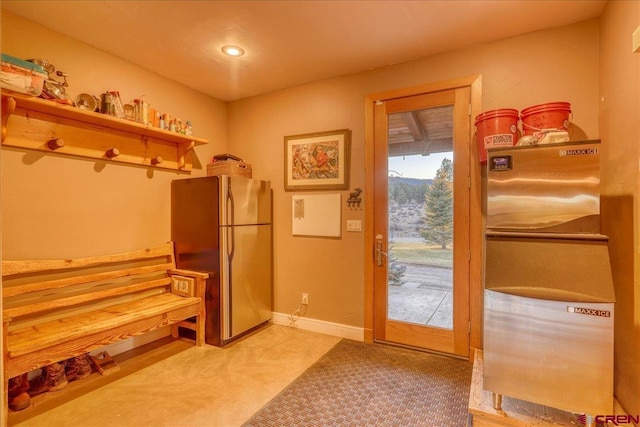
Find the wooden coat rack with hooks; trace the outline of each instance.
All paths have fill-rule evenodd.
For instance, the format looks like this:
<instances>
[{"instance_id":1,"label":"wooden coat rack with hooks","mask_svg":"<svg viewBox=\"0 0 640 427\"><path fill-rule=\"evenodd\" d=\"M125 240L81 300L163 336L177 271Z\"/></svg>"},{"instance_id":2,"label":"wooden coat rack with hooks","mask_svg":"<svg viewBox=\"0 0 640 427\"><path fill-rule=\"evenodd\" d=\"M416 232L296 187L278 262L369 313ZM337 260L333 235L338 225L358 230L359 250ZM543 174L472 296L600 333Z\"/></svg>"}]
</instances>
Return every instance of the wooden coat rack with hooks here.
<instances>
[{"instance_id":1,"label":"wooden coat rack with hooks","mask_svg":"<svg viewBox=\"0 0 640 427\"><path fill-rule=\"evenodd\" d=\"M204 139L151 127L140 123L84 110L52 101L6 92L2 90L2 146L14 147L58 154L63 154L138 165L161 169L167 169L189 173L192 168L192 155L194 146L208 143Z\"/></svg>"}]
</instances>

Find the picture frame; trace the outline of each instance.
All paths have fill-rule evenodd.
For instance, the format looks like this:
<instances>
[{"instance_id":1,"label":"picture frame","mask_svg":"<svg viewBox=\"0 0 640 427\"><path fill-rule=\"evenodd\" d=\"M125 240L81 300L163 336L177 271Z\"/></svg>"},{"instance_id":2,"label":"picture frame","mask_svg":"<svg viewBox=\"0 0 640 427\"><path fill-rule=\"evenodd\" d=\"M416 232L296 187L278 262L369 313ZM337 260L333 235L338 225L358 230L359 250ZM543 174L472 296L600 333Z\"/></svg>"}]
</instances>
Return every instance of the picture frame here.
<instances>
[{"instance_id":1,"label":"picture frame","mask_svg":"<svg viewBox=\"0 0 640 427\"><path fill-rule=\"evenodd\" d=\"M284 137L284 175L285 191L308 190L345 190L349 188L351 132L348 128L329 131L288 136Z\"/></svg>"}]
</instances>

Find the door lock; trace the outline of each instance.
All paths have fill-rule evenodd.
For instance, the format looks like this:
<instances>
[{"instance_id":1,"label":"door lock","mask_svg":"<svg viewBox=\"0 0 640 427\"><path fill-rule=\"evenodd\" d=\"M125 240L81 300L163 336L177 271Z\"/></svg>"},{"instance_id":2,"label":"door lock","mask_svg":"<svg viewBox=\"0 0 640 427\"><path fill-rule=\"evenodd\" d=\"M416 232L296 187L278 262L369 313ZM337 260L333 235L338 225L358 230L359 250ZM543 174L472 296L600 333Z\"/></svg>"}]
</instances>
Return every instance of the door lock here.
<instances>
[{"instance_id":1,"label":"door lock","mask_svg":"<svg viewBox=\"0 0 640 427\"><path fill-rule=\"evenodd\" d=\"M382 266L382 256L388 257L387 253L382 251L382 247L383 241L382 243L383 236L379 233L376 237L375 249L376 255L376 260L377 266Z\"/></svg>"}]
</instances>

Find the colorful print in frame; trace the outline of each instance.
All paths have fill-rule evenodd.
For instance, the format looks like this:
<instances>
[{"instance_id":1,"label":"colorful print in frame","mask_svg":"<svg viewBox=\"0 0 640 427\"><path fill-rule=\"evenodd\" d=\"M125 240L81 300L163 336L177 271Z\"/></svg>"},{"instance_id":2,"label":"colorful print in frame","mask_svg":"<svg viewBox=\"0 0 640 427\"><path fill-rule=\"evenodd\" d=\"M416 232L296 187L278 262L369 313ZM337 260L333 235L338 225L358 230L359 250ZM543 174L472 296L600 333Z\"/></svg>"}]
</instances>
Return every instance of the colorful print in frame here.
<instances>
[{"instance_id":1,"label":"colorful print in frame","mask_svg":"<svg viewBox=\"0 0 640 427\"><path fill-rule=\"evenodd\" d=\"M350 154L351 131L347 129L290 136L285 136L285 191L304 190L332 190L349 188Z\"/></svg>"}]
</instances>

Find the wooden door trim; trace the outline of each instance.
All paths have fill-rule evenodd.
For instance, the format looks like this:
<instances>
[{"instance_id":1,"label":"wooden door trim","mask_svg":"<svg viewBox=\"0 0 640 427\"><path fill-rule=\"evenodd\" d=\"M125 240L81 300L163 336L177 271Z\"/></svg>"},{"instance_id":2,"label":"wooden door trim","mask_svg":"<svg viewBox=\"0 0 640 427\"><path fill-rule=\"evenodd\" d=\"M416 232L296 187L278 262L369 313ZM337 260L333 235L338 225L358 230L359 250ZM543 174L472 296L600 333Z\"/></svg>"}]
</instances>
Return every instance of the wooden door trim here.
<instances>
[{"instance_id":1,"label":"wooden door trim","mask_svg":"<svg viewBox=\"0 0 640 427\"><path fill-rule=\"evenodd\" d=\"M474 141L475 125L470 128L471 136L470 141L471 145L470 150L470 176L471 180L470 197L470 246L471 258L469 267L470 271L469 295L470 313L470 348L483 349L483 286L484 244L484 230L485 226L483 213L482 176L482 166L480 162L479 154ZM482 78L478 75L476 80L470 85L471 93L471 118L475 118L482 110Z\"/></svg>"},{"instance_id":2,"label":"wooden door trim","mask_svg":"<svg viewBox=\"0 0 640 427\"><path fill-rule=\"evenodd\" d=\"M405 342L416 333L420 333L422 327L419 325L391 320L387 320L385 327L386 342L397 343ZM450 354L450 349L453 348L455 339L449 330L441 329L443 330L433 329L428 333L429 341L429 351L435 351Z\"/></svg>"},{"instance_id":3,"label":"wooden door trim","mask_svg":"<svg viewBox=\"0 0 640 427\"><path fill-rule=\"evenodd\" d=\"M469 286L454 286L454 300L468 301L468 308L471 303L469 296L470 262L469 256L471 249L469 238L471 233L470 220L471 211L470 206L470 163L470 151L472 147L471 138L470 112L461 107L460 109L454 109L454 136L454 191L454 195L467 193L466 197L458 198L454 196L454 245L462 243L462 248L468 248L468 253L454 250L454 256L453 283L461 284L466 282ZM467 326L469 322L469 309L462 311L454 309L454 314L453 324L459 326L454 328L454 354L468 357L470 352L470 332ZM471 94L468 87L455 88L455 104L459 105L459 99L471 102ZM457 140L469 144L467 151L458 147ZM464 202L462 206L455 203ZM462 168L464 168L461 173L457 174Z\"/></svg>"},{"instance_id":4,"label":"wooden door trim","mask_svg":"<svg viewBox=\"0 0 640 427\"><path fill-rule=\"evenodd\" d=\"M466 77L377 93L365 97L365 183L364 187L365 209L364 243L365 247L364 277L365 281L364 316L364 341L370 343L374 342L374 257L374 231L375 173L374 168L375 102L385 100L465 87L470 87L471 117L477 116L481 111L481 97L482 79L480 74ZM481 213L481 167L473 136L474 129L471 125L469 131L469 153L471 158L470 171L470 240L469 244L471 252L469 287L470 325L470 348L482 348L482 282L483 242L482 233L483 221Z\"/></svg>"},{"instance_id":5,"label":"wooden door trim","mask_svg":"<svg viewBox=\"0 0 640 427\"><path fill-rule=\"evenodd\" d=\"M386 307L388 303L386 293L380 297L384 300L384 304L376 304L376 299L375 292L371 293L374 310L374 314L373 339L379 339L380 337L375 335L375 331L381 331L385 330L386 314L387 312ZM378 108L374 105L375 110L374 115L375 124L374 129L376 133L381 132L386 134L388 126L388 114L386 106L383 104ZM388 223L388 211L384 209L380 209L374 202L372 209L374 218L379 217L383 223ZM388 160L386 153L378 152L374 154L374 164L379 164L386 163ZM374 189L380 189L384 188L385 181L380 181L380 173L374 179ZM388 254L388 247L384 242L381 250ZM382 197L382 192L371 198L373 202L379 197ZM372 235L377 234L373 226L375 221L372 221ZM386 231L383 241L386 242L388 237ZM375 270L371 272L375 275ZM372 280L376 279L372 275ZM374 251L374 259L376 255ZM386 258L383 262L387 262ZM375 235L373 240L375 241ZM374 269L377 267L374 265Z\"/></svg>"},{"instance_id":6,"label":"wooden door trim","mask_svg":"<svg viewBox=\"0 0 640 427\"><path fill-rule=\"evenodd\" d=\"M396 89L372 94L365 97L373 102L380 100L384 101L385 100L394 99L447 90L451 90L463 87L470 87L481 82L481 75L472 75L465 77L442 81L427 83L422 85L405 88Z\"/></svg>"}]
</instances>

